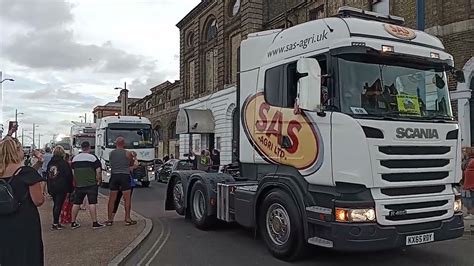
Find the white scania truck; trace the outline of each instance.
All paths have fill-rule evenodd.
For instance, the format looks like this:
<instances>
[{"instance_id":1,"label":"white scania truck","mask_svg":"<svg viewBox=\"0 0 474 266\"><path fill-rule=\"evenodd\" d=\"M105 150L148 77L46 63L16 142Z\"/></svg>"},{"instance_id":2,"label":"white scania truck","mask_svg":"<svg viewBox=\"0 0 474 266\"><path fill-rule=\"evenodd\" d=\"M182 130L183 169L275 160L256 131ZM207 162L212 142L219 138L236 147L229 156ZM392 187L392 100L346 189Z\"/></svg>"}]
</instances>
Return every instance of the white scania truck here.
<instances>
[{"instance_id":1,"label":"white scania truck","mask_svg":"<svg viewBox=\"0 0 474 266\"><path fill-rule=\"evenodd\" d=\"M74 156L78 154L82 151L81 148L81 144L86 141L91 145L91 152L95 154L95 146L96 128L96 124L92 123L87 123L73 122L73 126L71 127L70 138L71 155Z\"/></svg>"},{"instance_id":2,"label":"white scania truck","mask_svg":"<svg viewBox=\"0 0 474 266\"><path fill-rule=\"evenodd\" d=\"M133 175L136 180L140 182L143 187L148 187L150 183L155 177L154 161L155 157L154 146L154 136L150 120L144 117L132 116L109 116L101 119L97 122L96 143L96 148L95 153L102 163L102 184L106 187L109 183L111 173L110 171L109 156L110 152L116 148L115 140L119 137L125 138L125 148L129 151L136 151L139 163L139 167L135 169Z\"/></svg>"},{"instance_id":3,"label":"white scania truck","mask_svg":"<svg viewBox=\"0 0 474 266\"><path fill-rule=\"evenodd\" d=\"M167 192L166 209L188 216L198 228L209 229L216 219L239 224L259 231L265 243L274 256L284 259L296 259L309 244L340 250L367 251L396 248L457 238L464 233L459 193L455 186L461 179L461 153L459 127L452 114L447 84L447 74L451 73L462 83L463 75L453 69L453 57L446 52L440 40L424 32L402 27L403 19L350 8L341 8L336 16L309 22L283 30L273 30L251 34L241 43L237 94L238 118L233 126L239 127L239 176L193 171L180 171L172 173Z\"/></svg>"}]
</instances>

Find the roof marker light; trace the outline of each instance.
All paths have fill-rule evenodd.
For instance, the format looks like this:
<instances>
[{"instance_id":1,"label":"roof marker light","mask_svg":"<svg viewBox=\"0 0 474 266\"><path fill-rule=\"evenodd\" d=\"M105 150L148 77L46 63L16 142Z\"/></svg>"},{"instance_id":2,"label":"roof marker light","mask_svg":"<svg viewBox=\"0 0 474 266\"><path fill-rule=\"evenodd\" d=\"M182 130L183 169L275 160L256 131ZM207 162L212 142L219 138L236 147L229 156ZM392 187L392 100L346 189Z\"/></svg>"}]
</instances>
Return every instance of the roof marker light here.
<instances>
[{"instance_id":1,"label":"roof marker light","mask_svg":"<svg viewBox=\"0 0 474 266\"><path fill-rule=\"evenodd\" d=\"M394 52L394 47L392 46L386 45L382 45L382 52Z\"/></svg>"}]
</instances>

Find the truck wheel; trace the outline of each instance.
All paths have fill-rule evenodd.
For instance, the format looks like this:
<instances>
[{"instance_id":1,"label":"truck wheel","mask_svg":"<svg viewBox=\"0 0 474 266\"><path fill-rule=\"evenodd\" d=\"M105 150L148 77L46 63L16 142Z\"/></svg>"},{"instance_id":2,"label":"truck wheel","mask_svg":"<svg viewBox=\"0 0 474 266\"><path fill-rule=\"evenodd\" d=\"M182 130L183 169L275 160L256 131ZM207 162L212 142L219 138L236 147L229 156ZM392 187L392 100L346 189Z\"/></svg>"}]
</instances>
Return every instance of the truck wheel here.
<instances>
[{"instance_id":1,"label":"truck wheel","mask_svg":"<svg viewBox=\"0 0 474 266\"><path fill-rule=\"evenodd\" d=\"M191 218L194 225L198 228L202 230L206 230L210 228L214 224L216 220L216 216L210 216L206 213L208 213L208 204L209 200L207 196L206 188L202 181L197 181L194 185L191 192L190 204L191 208Z\"/></svg>"},{"instance_id":2,"label":"truck wheel","mask_svg":"<svg viewBox=\"0 0 474 266\"><path fill-rule=\"evenodd\" d=\"M180 215L184 215L185 214L184 201L184 191L181 179L182 178L176 177L173 180L173 187L172 185L173 191L173 203L175 211Z\"/></svg>"},{"instance_id":3,"label":"truck wheel","mask_svg":"<svg viewBox=\"0 0 474 266\"><path fill-rule=\"evenodd\" d=\"M150 181L141 181L142 188L143 187L149 187L150 183Z\"/></svg>"},{"instance_id":4,"label":"truck wheel","mask_svg":"<svg viewBox=\"0 0 474 266\"><path fill-rule=\"evenodd\" d=\"M106 183L102 182L101 185L102 188L109 188L109 183Z\"/></svg>"},{"instance_id":5,"label":"truck wheel","mask_svg":"<svg viewBox=\"0 0 474 266\"><path fill-rule=\"evenodd\" d=\"M277 258L290 261L299 259L304 254L307 247L304 237L302 218L300 213L296 204L290 195L284 191L278 189L271 191L266 195L259 213L259 229L263 239L270 252Z\"/></svg>"}]
</instances>

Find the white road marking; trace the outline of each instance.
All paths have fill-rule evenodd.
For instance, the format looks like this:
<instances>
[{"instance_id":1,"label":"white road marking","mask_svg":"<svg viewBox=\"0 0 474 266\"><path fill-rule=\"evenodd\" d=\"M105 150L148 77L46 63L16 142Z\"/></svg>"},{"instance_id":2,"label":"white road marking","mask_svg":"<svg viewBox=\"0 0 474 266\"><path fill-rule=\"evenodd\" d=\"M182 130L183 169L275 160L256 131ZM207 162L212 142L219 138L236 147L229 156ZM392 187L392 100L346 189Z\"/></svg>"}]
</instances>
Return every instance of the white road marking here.
<instances>
[{"instance_id":1,"label":"white road marking","mask_svg":"<svg viewBox=\"0 0 474 266\"><path fill-rule=\"evenodd\" d=\"M138 266L142 265L145 261L146 259L156 247L160 241L164 234L165 229L166 230L163 223L159 220L161 219L157 219L158 222L161 226L161 232L159 236L156 240L154 244L152 246L142 258L137 264Z\"/></svg>"},{"instance_id":2,"label":"white road marking","mask_svg":"<svg viewBox=\"0 0 474 266\"><path fill-rule=\"evenodd\" d=\"M171 231L169 228L166 236L161 244L150 259L145 265L145 266L149 266L153 261L159 253L163 247L166 243L170 235Z\"/></svg>"}]
</instances>

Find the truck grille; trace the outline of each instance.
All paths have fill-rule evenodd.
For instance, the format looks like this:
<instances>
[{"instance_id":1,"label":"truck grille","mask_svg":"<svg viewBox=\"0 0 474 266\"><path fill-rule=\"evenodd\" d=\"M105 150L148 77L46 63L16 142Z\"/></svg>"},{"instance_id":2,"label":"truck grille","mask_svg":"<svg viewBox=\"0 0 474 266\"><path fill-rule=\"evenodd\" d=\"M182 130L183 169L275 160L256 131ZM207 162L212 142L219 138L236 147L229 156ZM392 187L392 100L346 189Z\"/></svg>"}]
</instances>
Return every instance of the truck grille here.
<instances>
[{"instance_id":1,"label":"truck grille","mask_svg":"<svg viewBox=\"0 0 474 266\"><path fill-rule=\"evenodd\" d=\"M376 160L373 165L376 188L372 189L372 194L375 200L377 220L381 225L401 225L427 223L434 222L451 217L454 213L453 209L454 197L450 183L448 179L454 180L454 165L456 157L456 148L449 146L428 146L385 145L381 142L374 142L371 151Z\"/></svg>"},{"instance_id":2,"label":"truck grille","mask_svg":"<svg viewBox=\"0 0 474 266\"><path fill-rule=\"evenodd\" d=\"M439 193L445 190L445 185L438 185L438 186L417 187L413 187L391 188L385 188L381 189L381 193L388 196L397 196L418 195L438 193Z\"/></svg>"}]
</instances>

